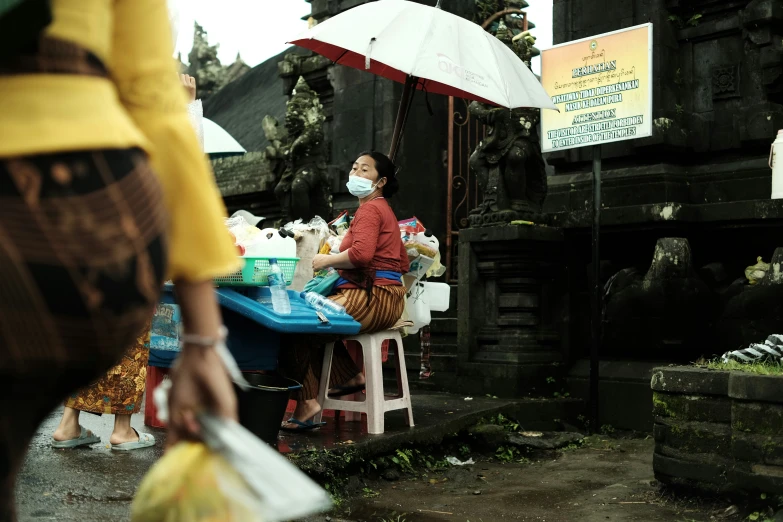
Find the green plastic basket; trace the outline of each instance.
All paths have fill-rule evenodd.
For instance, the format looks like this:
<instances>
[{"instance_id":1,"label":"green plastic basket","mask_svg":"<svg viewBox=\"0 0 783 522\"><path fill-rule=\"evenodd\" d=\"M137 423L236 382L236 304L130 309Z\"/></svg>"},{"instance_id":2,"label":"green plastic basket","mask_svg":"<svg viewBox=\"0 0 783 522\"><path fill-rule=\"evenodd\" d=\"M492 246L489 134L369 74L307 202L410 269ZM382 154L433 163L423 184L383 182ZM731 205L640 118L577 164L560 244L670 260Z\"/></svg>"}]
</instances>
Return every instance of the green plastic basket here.
<instances>
[{"instance_id":1,"label":"green plastic basket","mask_svg":"<svg viewBox=\"0 0 783 522\"><path fill-rule=\"evenodd\" d=\"M246 257L242 258L245 263L244 267L240 270L232 274L214 279L215 284L219 286L268 286L268 276L270 267L269 258L254 258ZM296 267L300 258L277 258L277 262L281 269L287 285L291 285L294 277Z\"/></svg>"}]
</instances>

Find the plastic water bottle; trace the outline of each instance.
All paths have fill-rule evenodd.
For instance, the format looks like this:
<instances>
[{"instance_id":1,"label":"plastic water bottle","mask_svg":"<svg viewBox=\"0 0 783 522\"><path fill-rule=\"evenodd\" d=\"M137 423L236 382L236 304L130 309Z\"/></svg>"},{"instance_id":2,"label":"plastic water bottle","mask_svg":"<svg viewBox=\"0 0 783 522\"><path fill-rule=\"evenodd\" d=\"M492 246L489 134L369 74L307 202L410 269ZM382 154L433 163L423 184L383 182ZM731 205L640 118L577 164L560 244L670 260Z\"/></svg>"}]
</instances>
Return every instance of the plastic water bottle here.
<instances>
[{"instance_id":1,"label":"plastic water bottle","mask_svg":"<svg viewBox=\"0 0 783 522\"><path fill-rule=\"evenodd\" d=\"M291 314L291 307L289 297L287 291L285 278L279 265L276 259L269 259L270 270L268 276L268 280L272 298L272 303L274 311L279 314L286 315Z\"/></svg>"},{"instance_id":2,"label":"plastic water bottle","mask_svg":"<svg viewBox=\"0 0 783 522\"><path fill-rule=\"evenodd\" d=\"M315 292L302 292L300 296L309 305L317 311L330 315L337 315L346 314L345 308L341 305Z\"/></svg>"}]
</instances>

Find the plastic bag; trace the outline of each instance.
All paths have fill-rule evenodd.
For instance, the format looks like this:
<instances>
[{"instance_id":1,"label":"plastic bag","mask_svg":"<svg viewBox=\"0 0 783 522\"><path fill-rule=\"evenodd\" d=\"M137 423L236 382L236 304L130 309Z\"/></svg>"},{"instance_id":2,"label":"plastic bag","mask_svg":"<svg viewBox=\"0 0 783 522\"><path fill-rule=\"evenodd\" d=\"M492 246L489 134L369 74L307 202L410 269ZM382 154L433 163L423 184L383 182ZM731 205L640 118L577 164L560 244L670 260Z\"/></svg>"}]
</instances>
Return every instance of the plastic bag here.
<instances>
[{"instance_id":1,"label":"plastic bag","mask_svg":"<svg viewBox=\"0 0 783 522\"><path fill-rule=\"evenodd\" d=\"M339 214L337 218L328 224L335 233L339 235L344 234L348 230L350 223L349 215L347 211L344 211Z\"/></svg>"},{"instance_id":2,"label":"plastic bag","mask_svg":"<svg viewBox=\"0 0 783 522\"><path fill-rule=\"evenodd\" d=\"M745 269L745 275L751 285L757 284L759 282L765 277L770 268L770 265L762 260L762 257L758 257L756 265L750 266Z\"/></svg>"},{"instance_id":3,"label":"plastic bag","mask_svg":"<svg viewBox=\"0 0 783 522\"><path fill-rule=\"evenodd\" d=\"M434 249L429 245L414 240L410 240L406 242L405 241L404 245L409 254L410 259L410 251L413 250L420 254L428 257L433 258L438 254L438 250Z\"/></svg>"},{"instance_id":4,"label":"plastic bag","mask_svg":"<svg viewBox=\"0 0 783 522\"><path fill-rule=\"evenodd\" d=\"M201 443L183 442L168 451L163 458L154 465L143 479L132 504L131 522L252 521L262 519L256 515L257 504L253 502L246 483L223 457L210 451L206 445Z\"/></svg>"},{"instance_id":5,"label":"plastic bag","mask_svg":"<svg viewBox=\"0 0 783 522\"><path fill-rule=\"evenodd\" d=\"M201 415L199 419L205 443L182 442L168 451L164 457L154 465L142 481L132 505L131 522L279 522L301 518L328 510L332 504L327 493L291 463L240 425L211 415Z\"/></svg>"},{"instance_id":6,"label":"plastic bag","mask_svg":"<svg viewBox=\"0 0 783 522\"><path fill-rule=\"evenodd\" d=\"M331 254L339 254L341 245L345 236L344 234L339 236L329 236L326 240L326 244L329 245Z\"/></svg>"},{"instance_id":7,"label":"plastic bag","mask_svg":"<svg viewBox=\"0 0 783 522\"><path fill-rule=\"evenodd\" d=\"M426 229L423 223L415 216L411 218L399 221L398 220L398 224L401 234L401 236L404 242L408 240L412 236L418 233L423 233Z\"/></svg>"},{"instance_id":8,"label":"plastic bag","mask_svg":"<svg viewBox=\"0 0 783 522\"><path fill-rule=\"evenodd\" d=\"M238 248L240 255L244 255L247 247L258 241L261 236L261 230L247 222L245 218L241 216L237 216L225 219L225 224L234 239L235 244Z\"/></svg>"},{"instance_id":9,"label":"plastic bag","mask_svg":"<svg viewBox=\"0 0 783 522\"><path fill-rule=\"evenodd\" d=\"M299 219L291 223L286 224L283 228L288 231L290 231L299 236L306 232L315 233L319 239L323 239L329 236L329 227L325 220L319 216L316 216L305 224Z\"/></svg>"},{"instance_id":10,"label":"plastic bag","mask_svg":"<svg viewBox=\"0 0 783 522\"><path fill-rule=\"evenodd\" d=\"M335 286L340 277L339 273L335 270L331 269L330 271L327 271L325 275L318 275L315 277L304 286L304 292L314 292L327 297L332 295Z\"/></svg>"},{"instance_id":11,"label":"plastic bag","mask_svg":"<svg viewBox=\"0 0 783 522\"><path fill-rule=\"evenodd\" d=\"M329 495L319 486L281 455L237 423L208 414L201 414L198 419L202 429L203 443L183 442L168 451L164 457L153 466L141 483L132 506L131 522L279 522L300 518L328 510L332 505ZM228 371L237 385L244 389L250 387L223 342L216 347ZM168 421L167 398L171 382L166 379L153 393L160 420Z\"/></svg>"}]
</instances>

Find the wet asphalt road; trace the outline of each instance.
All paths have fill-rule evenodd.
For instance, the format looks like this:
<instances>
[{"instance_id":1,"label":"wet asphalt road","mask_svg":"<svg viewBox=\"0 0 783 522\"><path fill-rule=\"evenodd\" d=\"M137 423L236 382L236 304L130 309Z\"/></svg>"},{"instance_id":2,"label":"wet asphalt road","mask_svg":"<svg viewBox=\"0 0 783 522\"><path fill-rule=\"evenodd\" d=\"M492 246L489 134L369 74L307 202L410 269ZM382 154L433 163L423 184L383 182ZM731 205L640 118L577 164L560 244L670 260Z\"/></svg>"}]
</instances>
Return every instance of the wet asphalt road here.
<instances>
[{"instance_id":1,"label":"wet asphalt road","mask_svg":"<svg viewBox=\"0 0 783 522\"><path fill-rule=\"evenodd\" d=\"M18 479L16 491L20 522L49 521L128 521L132 498L144 474L162 455L164 431L145 427L142 414L134 415L131 425L139 431L154 434L157 442L156 447L128 452L113 452L107 447L113 424L113 415L100 416L81 414L80 424L100 436L103 443L74 450L55 450L50 447L51 434L59 423L61 410L56 410L42 424L33 440L22 471Z\"/></svg>"}]
</instances>

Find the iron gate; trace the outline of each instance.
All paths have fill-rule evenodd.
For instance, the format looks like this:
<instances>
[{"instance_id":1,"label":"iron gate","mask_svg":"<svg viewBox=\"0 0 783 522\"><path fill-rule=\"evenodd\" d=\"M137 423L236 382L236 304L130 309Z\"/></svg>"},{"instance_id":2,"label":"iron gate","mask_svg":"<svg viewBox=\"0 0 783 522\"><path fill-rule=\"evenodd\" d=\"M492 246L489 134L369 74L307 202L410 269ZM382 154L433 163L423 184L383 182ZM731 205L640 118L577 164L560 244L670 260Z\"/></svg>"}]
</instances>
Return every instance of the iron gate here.
<instances>
[{"instance_id":1,"label":"iron gate","mask_svg":"<svg viewBox=\"0 0 783 522\"><path fill-rule=\"evenodd\" d=\"M469 158L487 132L483 124L471 118L468 108L470 101L450 96L448 117L447 188L446 258L447 278L448 283L456 283L458 271L458 247L460 230L469 226L468 218L469 212L477 207L481 201L476 177L472 174L469 165ZM486 31L497 20L504 17L521 17L515 25L521 31L528 31L527 13L519 9L509 7L491 16L481 25Z\"/></svg>"}]
</instances>

